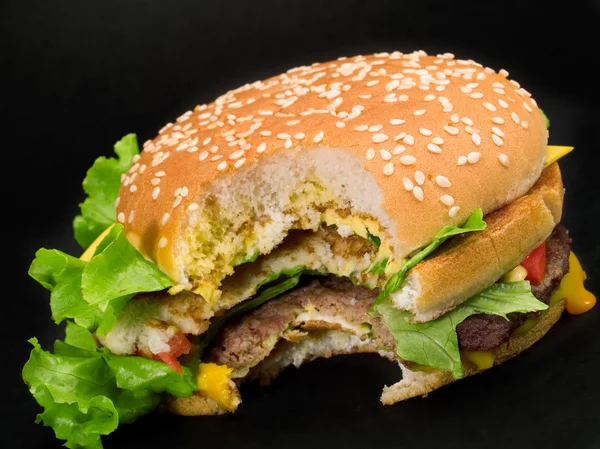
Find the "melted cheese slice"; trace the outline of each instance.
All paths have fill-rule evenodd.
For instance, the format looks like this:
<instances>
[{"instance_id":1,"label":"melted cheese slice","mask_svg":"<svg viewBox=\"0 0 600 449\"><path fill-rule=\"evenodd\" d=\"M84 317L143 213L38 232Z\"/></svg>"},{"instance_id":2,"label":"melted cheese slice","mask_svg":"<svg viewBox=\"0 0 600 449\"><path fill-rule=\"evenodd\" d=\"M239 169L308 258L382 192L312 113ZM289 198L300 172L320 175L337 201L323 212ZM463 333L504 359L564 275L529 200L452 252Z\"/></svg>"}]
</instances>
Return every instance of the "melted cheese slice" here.
<instances>
[{"instance_id":1,"label":"melted cheese slice","mask_svg":"<svg viewBox=\"0 0 600 449\"><path fill-rule=\"evenodd\" d=\"M544 169L550 165L569 153L575 148L571 146L560 146L548 145L546 149L546 160L544 165Z\"/></svg>"},{"instance_id":2,"label":"melted cheese slice","mask_svg":"<svg viewBox=\"0 0 600 449\"><path fill-rule=\"evenodd\" d=\"M566 298L566 309L569 314L582 314L592 309L596 303L596 297L584 287L584 281L588 278L575 254L572 251L569 256L569 260L570 270L563 278L558 288L553 293L550 300L552 303L563 298Z\"/></svg>"},{"instance_id":3,"label":"melted cheese slice","mask_svg":"<svg viewBox=\"0 0 600 449\"><path fill-rule=\"evenodd\" d=\"M235 410L241 401L239 393L234 383L231 379L231 374L233 370L225 365L218 365L214 363L201 363L198 370L197 381L198 388L200 393L213 400L223 409L229 411Z\"/></svg>"},{"instance_id":4,"label":"melted cheese slice","mask_svg":"<svg viewBox=\"0 0 600 449\"><path fill-rule=\"evenodd\" d=\"M100 234L96 239L84 252L80 257L80 259L87 262L92 258L96 249L104 238L110 231L114 225L114 222Z\"/></svg>"}]
</instances>

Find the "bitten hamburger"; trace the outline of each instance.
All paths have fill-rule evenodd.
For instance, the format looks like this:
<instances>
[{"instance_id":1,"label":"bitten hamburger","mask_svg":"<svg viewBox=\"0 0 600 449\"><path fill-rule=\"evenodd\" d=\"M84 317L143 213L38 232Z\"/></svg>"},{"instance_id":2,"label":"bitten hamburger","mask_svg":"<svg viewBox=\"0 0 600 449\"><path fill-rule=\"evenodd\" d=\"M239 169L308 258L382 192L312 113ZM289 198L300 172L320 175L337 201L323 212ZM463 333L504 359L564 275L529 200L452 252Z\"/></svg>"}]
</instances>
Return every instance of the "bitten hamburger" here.
<instances>
[{"instance_id":1,"label":"bitten hamburger","mask_svg":"<svg viewBox=\"0 0 600 449\"><path fill-rule=\"evenodd\" d=\"M79 259L55 250L39 250L29 273L52 292L51 307L55 322L68 321L66 340L57 342L54 354L43 351L37 342L22 375L39 403L44 406L43 423L54 427L58 437L85 446L159 405L181 414L216 414L235 411L241 400L238 387L245 379L271 380L287 366L342 353L375 352L402 366L402 380L383 389L381 402L389 404L428 393L452 381L500 364L539 340L567 309L578 314L594 306L595 298L583 288L584 272L570 249L569 233L560 225L564 191L557 159L573 148L548 146L547 121L530 94L507 74L455 56L394 52L340 59L292 69L276 77L249 84L184 113L138 151L135 136L127 136L115 146L118 159L99 159L89 172L83 187L89 195L74 223L76 238L86 250ZM97 388L91 393L74 373L86 372Z\"/></svg>"}]
</instances>

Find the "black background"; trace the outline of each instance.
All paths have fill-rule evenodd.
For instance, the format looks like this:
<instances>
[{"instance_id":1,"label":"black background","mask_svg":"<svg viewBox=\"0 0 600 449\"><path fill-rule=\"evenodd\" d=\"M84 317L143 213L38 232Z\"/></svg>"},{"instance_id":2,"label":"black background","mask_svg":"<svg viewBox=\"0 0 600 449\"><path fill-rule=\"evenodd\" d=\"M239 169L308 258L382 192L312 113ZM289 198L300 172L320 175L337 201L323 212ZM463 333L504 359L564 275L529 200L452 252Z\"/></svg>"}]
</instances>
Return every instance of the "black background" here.
<instances>
[{"instance_id":1,"label":"black background","mask_svg":"<svg viewBox=\"0 0 600 449\"><path fill-rule=\"evenodd\" d=\"M3 1L0 7L0 77L2 89L2 187L3 255L2 335L0 447L60 447L51 431L33 423L38 409L19 376L30 349L26 339L36 334L47 348L59 333L49 319L48 294L25 274L36 249L43 246L77 254L80 250L72 239L71 222L83 197L81 181L97 155L111 156L113 143L128 132L137 132L140 142L153 137L161 126L196 104L207 102L227 89L278 73L290 67L342 56L381 51L424 49L431 53L450 51L462 58L473 58L496 69L505 68L529 91L552 120L550 143L575 145L576 151L561 162L567 193L563 220L574 239L574 248L589 273L588 287L600 294L599 200L598 173L600 78L598 48L600 1L532 2L506 0L493 2L411 1L201 1ZM234 416L203 418L184 418L154 413L104 439L105 448L290 447L401 447L600 448L600 389L597 382L600 365L600 306L591 312L581 316L564 316L545 338L523 355L484 374L453 384L428 396L385 408L377 402L382 387L399 379L398 368L374 356L352 356L311 363L300 370L291 369L267 388L245 387L243 404Z\"/></svg>"}]
</instances>

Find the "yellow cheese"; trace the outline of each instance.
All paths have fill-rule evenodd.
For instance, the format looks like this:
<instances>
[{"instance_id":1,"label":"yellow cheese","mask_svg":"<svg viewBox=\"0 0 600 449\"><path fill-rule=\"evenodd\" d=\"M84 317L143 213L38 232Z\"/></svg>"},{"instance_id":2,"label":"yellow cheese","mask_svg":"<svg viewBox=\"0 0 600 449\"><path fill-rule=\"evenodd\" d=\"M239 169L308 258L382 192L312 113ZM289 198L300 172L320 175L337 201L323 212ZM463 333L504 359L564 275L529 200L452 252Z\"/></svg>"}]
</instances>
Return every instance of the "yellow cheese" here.
<instances>
[{"instance_id":1,"label":"yellow cheese","mask_svg":"<svg viewBox=\"0 0 600 449\"><path fill-rule=\"evenodd\" d=\"M579 261L572 251L569 256L569 262L570 270L562 279L558 289L554 291L549 302L553 303L563 298L566 298L566 309L569 314L579 314L584 313L593 308L596 303L596 297L584 287L584 281L588 278Z\"/></svg>"},{"instance_id":2,"label":"yellow cheese","mask_svg":"<svg viewBox=\"0 0 600 449\"><path fill-rule=\"evenodd\" d=\"M548 145L546 151L546 159L544 167L545 168L572 151L575 148L571 146L560 146Z\"/></svg>"},{"instance_id":3,"label":"yellow cheese","mask_svg":"<svg viewBox=\"0 0 600 449\"><path fill-rule=\"evenodd\" d=\"M198 388L200 393L213 400L223 409L229 411L235 410L241 401L239 393L235 385L231 379L231 374L233 370L225 365L218 365L214 363L201 363L198 370L197 381Z\"/></svg>"},{"instance_id":4,"label":"yellow cheese","mask_svg":"<svg viewBox=\"0 0 600 449\"><path fill-rule=\"evenodd\" d=\"M114 225L113 223L99 235L96 239L84 252L80 257L81 260L88 261L92 258L96 249L100 243L106 236L110 231Z\"/></svg>"},{"instance_id":5,"label":"yellow cheese","mask_svg":"<svg viewBox=\"0 0 600 449\"><path fill-rule=\"evenodd\" d=\"M480 370L491 368L494 364L494 354L490 351L468 351L464 350L460 352L464 358L477 366Z\"/></svg>"}]
</instances>

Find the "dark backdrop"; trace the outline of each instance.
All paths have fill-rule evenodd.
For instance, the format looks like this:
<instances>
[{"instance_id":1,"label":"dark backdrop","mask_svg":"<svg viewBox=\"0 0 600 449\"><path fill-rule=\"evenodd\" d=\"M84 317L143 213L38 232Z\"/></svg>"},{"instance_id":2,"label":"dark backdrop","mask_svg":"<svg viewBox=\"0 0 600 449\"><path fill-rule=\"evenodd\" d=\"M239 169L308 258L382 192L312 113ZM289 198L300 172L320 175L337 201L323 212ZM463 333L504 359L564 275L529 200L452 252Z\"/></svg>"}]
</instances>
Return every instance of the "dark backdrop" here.
<instances>
[{"instance_id":1,"label":"dark backdrop","mask_svg":"<svg viewBox=\"0 0 600 449\"><path fill-rule=\"evenodd\" d=\"M290 67L345 55L379 51L424 49L432 53L448 51L498 69L505 68L533 94L552 121L550 143L575 145L576 149L562 164L567 192L564 222L574 238L574 248L590 275L588 286L600 293L598 158L600 77L597 47L600 1L531 2L507 0L491 2L422 1L195 0L15 1L0 4L0 78L2 89L2 215L4 240L2 334L0 447L59 447L50 430L33 424L37 409L20 378L20 369L30 352L25 340L35 334L48 346L58 333L49 320L48 294L25 274L36 249L43 246L77 254L79 250L72 238L71 221L82 198L81 181L97 155L112 155L112 144L126 133L136 132L141 142L154 136L160 127L194 105L209 101L227 89L278 73ZM246 388L242 407L235 416L201 419L151 415L105 439L105 447L284 447L562 447L587 448L600 447L600 389L597 381L600 364L600 307L579 317L565 316L543 341L520 357L485 374L444 388L426 399L413 400L387 409L378 404L381 386L398 380L399 369L373 356L356 356L313 362L300 370L290 369L268 389Z\"/></svg>"}]
</instances>

